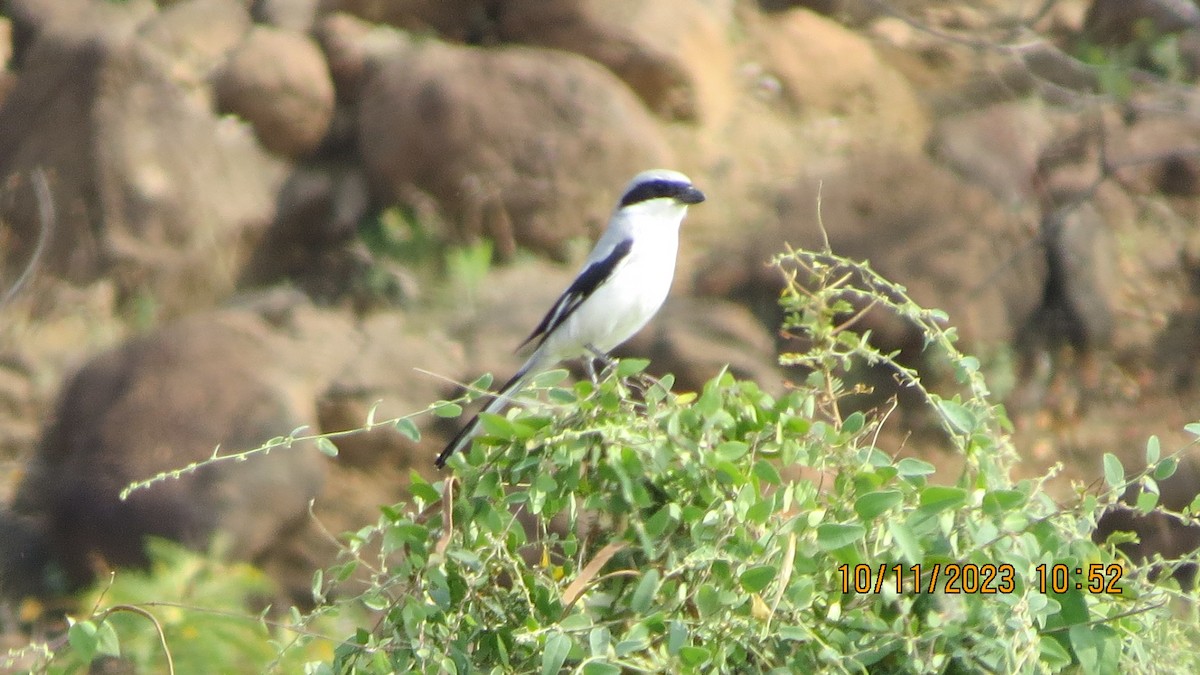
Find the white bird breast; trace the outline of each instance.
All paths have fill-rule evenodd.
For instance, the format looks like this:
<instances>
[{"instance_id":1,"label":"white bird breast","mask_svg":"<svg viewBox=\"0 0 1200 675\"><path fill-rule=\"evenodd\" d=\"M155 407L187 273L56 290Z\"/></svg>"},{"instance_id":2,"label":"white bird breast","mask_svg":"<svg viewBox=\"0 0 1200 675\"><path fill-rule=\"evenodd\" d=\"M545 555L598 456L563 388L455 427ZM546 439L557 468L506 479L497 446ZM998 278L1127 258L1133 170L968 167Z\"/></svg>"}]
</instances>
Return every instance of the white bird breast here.
<instances>
[{"instance_id":1,"label":"white bird breast","mask_svg":"<svg viewBox=\"0 0 1200 675\"><path fill-rule=\"evenodd\" d=\"M610 275L608 281L598 287L579 309L570 316L550 338L556 343L548 350L564 359L586 354L589 340L598 351L607 353L640 331L659 310L667 297L673 280L678 244L678 229L685 210L677 206L673 219L656 213L653 218L634 218L629 224L634 243L628 255Z\"/></svg>"}]
</instances>

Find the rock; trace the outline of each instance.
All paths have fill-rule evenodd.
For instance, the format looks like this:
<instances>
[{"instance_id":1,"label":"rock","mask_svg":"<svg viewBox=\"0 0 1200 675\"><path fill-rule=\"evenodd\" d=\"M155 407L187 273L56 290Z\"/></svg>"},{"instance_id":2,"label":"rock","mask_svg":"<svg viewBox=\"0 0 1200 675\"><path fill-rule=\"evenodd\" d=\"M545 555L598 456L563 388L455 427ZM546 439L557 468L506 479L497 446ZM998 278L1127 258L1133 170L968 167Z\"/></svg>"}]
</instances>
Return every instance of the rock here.
<instances>
[{"instance_id":1,"label":"rock","mask_svg":"<svg viewBox=\"0 0 1200 675\"><path fill-rule=\"evenodd\" d=\"M633 29L640 21L629 10L641 13L639 4L625 3L616 13L617 21L608 20L612 4L573 0L546 2L542 0L411 0L379 4L368 0L335 0L325 3L325 10L337 9L373 22L383 23L417 32L435 32L440 39L455 43L492 46L517 44L545 47L576 53L599 63L626 82L652 111L670 119L691 119L695 113L692 86L685 66L657 46L660 41L637 35ZM692 16L705 8L677 3L669 3L662 15L671 17L677 22L690 23Z\"/></svg>"},{"instance_id":2,"label":"rock","mask_svg":"<svg viewBox=\"0 0 1200 675\"><path fill-rule=\"evenodd\" d=\"M43 33L75 32L81 27L93 22L115 22L127 27L127 21L141 22L152 16L156 9L152 0L134 0L116 8L108 3L97 3L86 0L7 0L4 7L5 13L13 22L11 67L18 70L24 69L28 52ZM67 37L59 35L58 40Z\"/></svg>"},{"instance_id":3,"label":"rock","mask_svg":"<svg viewBox=\"0 0 1200 675\"><path fill-rule=\"evenodd\" d=\"M321 0L253 0L251 7L251 12L256 22L266 24L297 33L307 33L313 28L317 21Z\"/></svg>"},{"instance_id":4,"label":"rock","mask_svg":"<svg viewBox=\"0 0 1200 675\"><path fill-rule=\"evenodd\" d=\"M523 48L475 49L428 40L411 42L406 49L378 63L362 95L359 146L373 187L386 201L412 201L414 192L431 195L451 224L450 240L462 243L488 236L500 258L510 258L518 245L562 259L567 241L603 227L618 191L633 174L647 167L667 165L670 153L652 118L619 80L591 62L564 52Z\"/></svg>"},{"instance_id":5,"label":"rock","mask_svg":"<svg viewBox=\"0 0 1200 675\"><path fill-rule=\"evenodd\" d=\"M49 546L43 524L39 519L13 513L4 506L0 506L0 598L20 599L36 595L42 590L41 577L50 559Z\"/></svg>"},{"instance_id":6,"label":"rock","mask_svg":"<svg viewBox=\"0 0 1200 675\"><path fill-rule=\"evenodd\" d=\"M283 177L280 165L262 152L246 130L230 120L219 120L165 72L160 48L136 39L143 18L133 9L140 4L93 3L89 12L45 28L27 54L21 77L0 111L0 217L8 244L2 264L5 269L23 269L39 236L38 206L27 181L34 168L46 168L57 216L41 271L82 285L107 274L116 280L119 297L149 296L168 316L186 306L210 303L230 292L238 270L273 217L275 194ZM107 19L99 20L90 12L101 12Z\"/></svg>"},{"instance_id":7,"label":"rock","mask_svg":"<svg viewBox=\"0 0 1200 675\"><path fill-rule=\"evenodd\" d=\"M93 358L67 380L13 506L15 513L43 521L53 556L73 586L89 582L98 565L144 565L143 536L164 536L197 548L208 546L218 531L229 538L231 556L263 562L307 523L308 501L318 495L325 471L324 460L310 445L300 444L238 462L213 464L131 494L125 502L117 494L130 483L210 457L218 445L222 453L247 450L313 422L314 383L304 379L316 369L299 367L301 362L325 356L320 345L337 343L327 331L304 330L314 339L300 350L298 343L279 332L283 325L297 326L303 315L288 316L287 304L266 303L257 310L235 309L194 316L128 341ZM343 342L335 350L349 351Z\"/></svg>"},{"instance_id":8,"label":"rock","mask_svg":"<svg viewBox=\"0 0 1200 675\"><path fill-rule=\"evenodd\" d=\"M147 55L158 60L158 69L195 99L196 104L205 108L213 107L213 94L209 85L210 78L251 31L251 18L243 2L236 0L182 0L170 4L142 24L139 30L139 40Z\"/></svg>"},{"instance_id":9,"label":"rock","mask_svg":"<svg viewBox=\"0 0 1200 675\"><path fill-rule=\"evenodd\" d=\"M582 1L547 3L536 0L520 0L502 5L505 9L497 20L501 40L576 52L604 66L628 85L651 111L666 119L693 120L697 114L695 84L687 65L661 46L668 35L679 35L680 29L663 32L639 31L647 22L662 23L651 16L670 17L674 23L695 24L692 15L704 13L704 8L676 3L627 3L622 7L614 7L622 3ZM648 33L655 35L657 39L649 39Z\"/></svg>"},{"instance_id":10,"label":"rock","mask_svg":"<svg viewBox=\"0 0 1200 675\"><path fill-rule=\"evenodd\" d=\"M922 306L946 310L966 349L1005 343L1018 333L1042 299L1046 275L1044 255L1035 243L1031 225L996 202L994 198L919 155L878 153L853 156L839 169L811 174L782 196L779 204L778 229L743 238L743 244L714 252L706 272L695 282L702 293L735 299L750 306L769 328L778 327L781 316L777 303L783 281L778 271L763 265L787 243L797 247L820 250L825 245L818 224L817 198L820 194L820 215L834 253L857 260L868 260L873 270L907 288L909 295ZM872 330L873 341L884 353L901 349L910 360L921 351L923 339L907 321L877 308L856 325L858 330Z\"/></svg>"},{"instance_id":11,"label":"rock","mask_svg":"<svg viewBox=\"0 0 1200 675\"><path fill-rule=\"evenodd\" d=\"M662 116L696 123L705 127L723 125L736 101L730 97L740 63L730 32L741 28L733 2L724 1L703 3L675 0L647 3L630 0L581 0L578 40L585 40L588 31L597 36L578 44L589 46L572 48L605 65L634 89L648 106ZM559 35L549 34L540 43L563 48L574 38L560 29Z\"/></svg>"},{"instance_id":12,"label":"rock","mask_svg":"<svg viewBox=\"0 0 1200 675\"><path fill-rule=\"evenodd\" d=\"M334 88L323 54L313 40L303 35L267 26L256 26L233 52L227 62L214 76L214 88L219 109L223 112L237 115L251 124L264 147L285 157L296 158L312 154L329 130L334 108Z\"/></svg>"},{"instance_id":13,"label":"rock","mask_svg":"<svg viewBox=\"0 0 1200 675\"><path fill-rule=\"evenodd\" d=\"M1152 35L1162 36L1200 25L1200 11L1191 0L1094 0L1087 13L1084 25L1084 32L1092 40L1101 44L1126 44L1136 39L1145 25Z\"/></svg>"},{"instance_id":14,"label":"rock","mask_svg":"<svg viewBox=\"0 0 1200 675\"><path fill-rule=\"evenodd\" d=\"M355 280L345 275L356 268L350 258L355 257L359 223L370 207L366 178L358 167L347 163L330 162L297 166L279 191L277 216L239 278L239 287L267 286L285 280L307 291L311 297L334 301L350 293Z\"/></svg>"},{"instance_id":15,"label":"rock","mask_svg":"<svg viewBox=\"0 0 1200 675\"><path fill-rule=\"evenodd\" d=\"M1160 194L1176 197L1200 197L1200 163L1197 159L1195 149L1200 146L1200 127L1189 114L1149 112L1134 119L1127 127L1110 126L1109 150L1118 164L1114 172L1123 185L1141 194Z\"/></svg>"},{"instance_id":16,"label":"rock","mask_svg":"<svg viewBox=\"0 0 1200 675\"><path fill-rule=\"evenodd\" d=\"M1016 206L1033 204L1036 200L1035 186L1040 157L1050 142L1062 130L1054 122L1052 112L1045 106L1026 101L995 104L979 109L948 116L938 120L928 144L932 155L937 161L988 190L1004 203Z\"/></svg>"},{"instance_id":17,"label":"rock","mask_svg":"<svg viewBox=\"0 0 1200 675\"><path fill-rule=\"evenodd\" d=\"M1113 224L1105 219L1093 201L1076 195L1062 195L1046 208L1041 225L1041 247L1047 258L1048 273L1043 301L1025 329L1024 341L1068 344L1079 350L1103 349L1111 346L1115 328L1115 314L1118 302L1117 289L1117 256Z\"/></svg>"},{"instance_id":18,"label":"rock","mask_svg":"<svg viewBox=\"0 0 1200 675\"><path fill-rule=\"evenodd\" d=\"M778 80L782 96L803 118L832 116L860 141L869 140L894 149L918 149L930 131L927 115L908 82L885 62L866 39L828 18L807 10L794 10L755 18L746 24L762 57L762 66ZM836 62L836 69L826 66Z\"/></svg>"},{"instance_id":19,"label":"rock","mask_svg":"<svg viewBox=\"0 0 1200 675\"><path fill-rule=\"evenodd\" d=\"M758 0L758 4L764 12L776 12L798 7L802 7L824 15L837 15L846 3L844 0Z\"/></svg>"}]
</instances>

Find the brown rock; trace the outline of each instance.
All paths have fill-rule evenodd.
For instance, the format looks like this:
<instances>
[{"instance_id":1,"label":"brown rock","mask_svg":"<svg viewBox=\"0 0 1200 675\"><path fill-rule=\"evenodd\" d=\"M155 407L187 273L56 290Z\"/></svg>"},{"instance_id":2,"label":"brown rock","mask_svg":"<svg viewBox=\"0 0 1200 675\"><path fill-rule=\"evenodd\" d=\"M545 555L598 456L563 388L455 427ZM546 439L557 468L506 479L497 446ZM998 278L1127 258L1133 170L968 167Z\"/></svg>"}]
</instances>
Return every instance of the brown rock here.
<instances>
[{"instance_id":1,"label":"brown rock","mask_svg":"<svg viewBox=\"0 0 1200 675\"><path fill-rule=\"evenodd\" d=\"M1154 35L1168 35L1200 24L1200 10L1190 0L1094 0L1087 13L1083 29L1090 39L1103 44L1125 44L1135 39L1143 26Z\"/></svg>"},{"instance_id":2,"label":"brown rock","mask_svg":"<svg viewBox=\"0 0 1200 675\"><path fill-rule=\"evenodd\" d=\"M379 63L362 95L359 134L360 148L373 186L387 199L405 201L415 192L430 194L454 227L449 237L463 243L487 235L501 257L509 257L518 245L562 258L568 240L600 228L608 216L616 191L638 170L667 163L669 153L654 122L625 86L603 69L580 57L557 51L521 48L477 49L424 40L410 44L408 48Z\"/></svg>"},{"instance_id":3,"label":"brown rock","mask_svg":"<svg viewBox=\"0 0 1200 675\"><path fill-rule=\"evenodd\" d=\"M313 28L317 20L318 12L322 0L254 0L251 9L256 22L266 24L299 33L307 33Z\"/></svg>"},{"instance_id":4,"label":"brown rock","mask_svg":"<svg viewBox=\"0 0 1200 675\"><path fill-rule=\"evenodd\" d=\"M123 502L117 495L127 484L210 457L218 445L224 453L250 449L272 437L284 435L311 421L311 390L308 411L299 406L288 382L296 382L283 356L288 346L256 312L232 310L189 318L96 356L65 383L60 399L14 505L16 512L44 520L53 554L74 584L89 581L98 560L109 565L143 565L142 537L153 534L203 548L218 530L229 535L232 555L245 559L262 559L306 521L308 501L318 494L324 472L323 458L312 447L299 445L238 462L214 464L133 493Z\"/></svg>"},{"instance_id":5,"label":"brown rock","mask_svg":"<svg viewBox=\"0 0 1200 675\"><path fill-rule=\"evenodd\" d=\"M264 155L244 129L205 110L163 68L162 52L135 38L141 17L130 6L89 2L90 11L45 28L27 55L21 78L0 111L0 174L5 188L0 196L0 222L4 223L5 257L0 263L6 270L23 269L41 230L27 176L38 166L47 170L57 215L50 244L42 263L44 272L82 284L107 274L116 280L120 298L149 294L167 314L187 305L209 302L227 293L251 248L273 216L275 190L282 179L280 166ZM91 12L102 12L106 20L98 20Z\"/></svg>"},{"instance_id":6,"label":"brown rock","mask_svg":"<svg viewBox=\"0 0 1200 675\"><path fill-rule=\"evenodd\" d=\"M807 10L793 11L751 18L746 25L763 57L763 66L778 80L783 96L803 118L831 116L839 119L858 140L870 140L892 148L918 149L930 130L927 115L908 82L885 62L866 39L828 18Z\"/></svg>"},{"instance_id":7,"label":"brown rock","mask_svg":"<svg viewBox=\"0 0 1200 675\"><path fill-rule=\"evenodd\" d=\"M237 0L182 0L168 5L139 27L139 40L147 55L158 60L158 69L193 97L200 106L207 108L213 107L213 96L209 83L211 76L246 37L251 28L251 19L244 3Z\"/></svg>"},{"instance_id":8,"label":"brown rock","mask_svg":"<svg viewBox=\"0 0 1200 675\"><path fill-rule=\"evenodd\" d=\"M648 31L640 35L635 27L640 23L641 3L625 3L613 13L611 3L597 3L584 0L505 0L402 0L398 2L378 3L367 0L329 0L323 4L326 10L339 10L373 22L383 23L417 32L433 31L445 41L476 45L520 44L553 48L576 53L603 65L627 83L653 112L672 119L692 119L697 111L688 66L659 46L665 36ZM675 24L690 25L692 15L704 12L705 8L689 4L660 2L653 5L669 5L661 15L672 17Z\"/></svg>"},{"instance_id":9,"label":"brown rock","mask_svg":"<svg viewBox=\"0 0 1200 675\"><path fill-rule=\"evenodd\" d=\"M314 151L328 131L333 116L334 96L333 84L323 55L314 41L304 35L266 26L256 26L231 56L229 60L214 76L214 85L219 110L237 115L252 125L259 139L267 149L287 157L301 157Z\"/></svg>"},{"instance_id":10,"label":"brown rock","mask_svg":"<svg viewBox=\"0 0 1200 675\"><path fill-rule=\"evenodd\" d=\"M992 197L918 155L881 153L852 156L841 168L804 178L780 200L778 229L750 237L735 251L715 252L711 271L696 281L700 291L744 301L771 327L779 326L777 300L783 283L778 271L763 265L788 242L797 247L820 250L824 245L819 225L817 199L820 195L820 216L834 253L858 260L868 260L875 271L906 287L911 297L923 306L945 309L967 348L1011 340L1042 300L1046 272L1044 255L1034 241L1033 225L998 204ZM856 328L872 331L874 342L884 351L903 350L910 358L921 351L921 337L906 320L879 309L871 311Z\"/></svg>"},{"instance_id":11,"label":"brown rock","mask_svg":"<svg viewBox=\"0 0 1200 675\"><path fill-rule=\"evenodd\" d=\"M1003 202L1014 205L1031 204L1036 201L1035 186L1039 160L1047 145L1062 130L1054 123L1052 114L1044 106L1025 101L996 104L984 108L946 117L939 120L929 141L930 150L936 160L989 191Z\"/></svg>"}]
</instances>

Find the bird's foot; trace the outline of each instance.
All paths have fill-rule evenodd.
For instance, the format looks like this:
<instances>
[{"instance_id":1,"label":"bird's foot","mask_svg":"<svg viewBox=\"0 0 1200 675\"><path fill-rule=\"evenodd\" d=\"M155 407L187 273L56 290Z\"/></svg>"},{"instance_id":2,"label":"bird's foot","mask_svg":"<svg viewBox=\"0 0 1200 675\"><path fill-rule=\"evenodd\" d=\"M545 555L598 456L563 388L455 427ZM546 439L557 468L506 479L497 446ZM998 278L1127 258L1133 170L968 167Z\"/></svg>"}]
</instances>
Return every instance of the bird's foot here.
<instances>
[{"instance_id":1,"label":"bird's foot","mask_svg":"<svg viewBox=\"0 0 1200 675\"><path fill-rule=\"evenodd\" d=\"M584 360L584 364L589 376L592 380L593 384L598 384L600 379L608 376L611 371L615 368L617 362L607 354L596 348L595 346L589 344L585 346L589 354ZM603 365L603 369L597 377L594 361L598 361Z\"/></svg>"}]
</instances>

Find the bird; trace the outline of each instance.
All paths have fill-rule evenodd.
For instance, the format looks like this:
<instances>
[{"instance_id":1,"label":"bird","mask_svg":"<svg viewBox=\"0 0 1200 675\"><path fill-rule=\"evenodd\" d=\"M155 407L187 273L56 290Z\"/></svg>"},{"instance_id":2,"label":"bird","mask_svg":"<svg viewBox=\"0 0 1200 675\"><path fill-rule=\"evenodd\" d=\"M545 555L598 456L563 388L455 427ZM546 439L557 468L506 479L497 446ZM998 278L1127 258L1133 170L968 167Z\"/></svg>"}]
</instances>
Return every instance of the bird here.
<instances>
[{"instance_id":1,"label":"bird","mask_svg":"<svg viewBox=\"0 0 1200 675\"><path fill-rule=\"evenodd\" d=\"M434 461L442 469L449 458L472 440L480 425L480 414L499 412L531 377L568 359L583 358L588 373L595 380L593 358L607 362L609 352L639 332L662 307L673 280L678 247L678 232L689 207L707 199L685 174L669 169L651 169L637 174L625 188L603 232L575 278L517 350L532 349L525 363L491 398L488 404L454 436Z\"/></svg>"}]
</instances>

